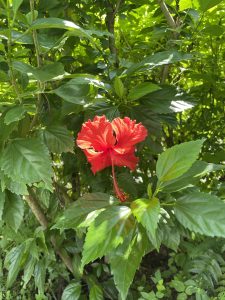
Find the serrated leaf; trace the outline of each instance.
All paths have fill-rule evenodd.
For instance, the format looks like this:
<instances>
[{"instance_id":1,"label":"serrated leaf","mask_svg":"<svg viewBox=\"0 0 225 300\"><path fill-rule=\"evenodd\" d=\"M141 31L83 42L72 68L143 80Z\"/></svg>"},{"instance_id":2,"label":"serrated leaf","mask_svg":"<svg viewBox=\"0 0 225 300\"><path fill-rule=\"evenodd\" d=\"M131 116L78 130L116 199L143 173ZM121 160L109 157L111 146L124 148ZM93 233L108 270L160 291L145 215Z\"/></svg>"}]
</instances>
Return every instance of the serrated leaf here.
<instances>
[{"instance_id":1,"label":"serrated leaf","mask_svg":"<svg viewBox=\"0 0 225 300\"><path fill-rule=\"evenodd\" d=\"M29 194L25 183L15 181L15 179L13 180L7 176L2 173L0 176L2 190L5 190L6 188L13 193L17 195L27 195Z\"/></svg>"},{"instance_id":2,"label":"serrated leaf","mask_svg":"<svg viewBox=\"0 0 225 300\"><path fill-rule=\"evenodd\" d=\"M11 178L17 182L21 182L25 184L29 184L37 182L43 181L48 189L51 189L51 178L53 174L51 164L49 153L47 147L43 144L41 140L37 138L32 138L30 139L17 139L12 141L4 150L1 157L0 162L0 166L4 173Z\"/></svg>"},{"instance_id":3,"label":"serrated leaf","mask_svg":"<svg viewBox=\"0 0 225 300\"><path fill-rule=\"evenodd\" d=\"M148 82L144 82L140 84L131 89L128 95L128 100L133 101L138 99L148 94L158 90L161 89L157 84L155 84Z\"/></svg>"},{"instance_id":4,"label":"serrated leaf","mask_svg":"<svg viewBox=\"0 0 225 300\"><path fill-rule=\"evenodd\" d=\"M23 282L24 280L24 286L26 286L28 282L29 282L34 272L35 265L36 263L36 259L34 257L30 256L30 257L26 263L24 269Z\"/></svg>"},{"instance_id":5,"label":"serrated leaf","mask_svg":"<svg viewBox=\"0 0 225 300\"><path fill-rule=\"evenodd\" d=\"M161 191L163 192L170 193L172 192L181 190L185 188L193 186L194 184L198 182L199 178L200 178L212 172L225 169L225 166L217 164L209 163L202 161L196 161L187 172L186 172L181 176L172 180L164 182L161 185Z\"/></svg>"},{"instance_id":6,"label":"serrated leaf","mask_svg":"<svg viewBox=\"0 0 225 300\"><path fill-rule=\"evenodd\" d=\"M179 222L186 228L195 232L208 236L212 236L225 237L225 225L224 221L225 207L225 203L219 198L213 195L208 194L199 192L189 193L182 197L178 199L175 205L174 210L175 215Z\"/></svg>"},{"instance_id":7,"label":"serrated leaf","mask_svg":"<svg viewBox=\"0 0 225 300\"><path fill-rule=\"evenodd\" d=\"M26 111L26 109L22 106L17 106L13 107L6 112L4 119L5 124L8 125L14 122L21 120L23 117L24 119L24 115Z\"/></svg>"},{"instance_id":8,"label":"serrated leaf","mask_svg":"<svg viewBox=\"0 0 225 300\"><path fill-rule=\"evenodd\" d=\"M38 261L35 266L34 273L35 285L38 289L38 291L42 296L44 293L44 289L46 273L46 267L44 259L43 259L39 261Z\"/></svg>"},{"instance_id":9,"label":"serrated leaf","mask_svg":"<svg viewBox=\"0 0 225 300\"><path fill-rule=\"evenodd\" d=\"M42 132L44 139L44 140L48 147L50 151L50 152L57 153L67 152L71 152L73 151L74 143L74 139L72 135L66 128L67 127L57 125L53 125L45 128Z\"/></svg>"},{"instance_id":10,"label":"serrated leaf","mask_svg":"<svg viewBox=\"0 0 225 300\"><path fill-rule=\"evenodd\" d=\"M89 85L88 81L86 82L80 83L75 80L77 79L71 79L71 80L66 83L67 84L62 85L56 89L52 91L54 93L66 101L76 104L83 105L86 103L86 96L88 95L89 89Z\"/></svg>"},{"instance_id":11,"label":"serrated leaf","mask_svg":"<svg viewBox=\"0 0 225 300\"><path fill-rule=\"evenodd\" d=\"M151 241L152 241L154 246L157 246L155 241L156 237L156 228L157 230L160 214L160 204L158 198L154 198L150 200L146 199L138 199L132 202L131 207L132 208L132 212L137 219L139 223L141 223L144 228L149 232L152 238Z\"/></svg>"},{"instance_id":12,"label":"serrated leaf","mask_svg":"<svg viewBox=\"0 0 225 300\"><path fill-rule=\"evenodd\" d=\"M71 283L64 289L61 300L79 300L80 298L81 290L81 286L80 282L74 282L72 283Z\"/></svg>"},{"instance_id":13,"label":"serrated leaf","mask_svg":"<svg viewBox=\"0 0 225 300\"><path fill-rule=\"evenodd\" d=\"M26 247L24 243L20 245L11 249L7 254L5 260L5 265L6 265L8 270L7 283L7 287L10 288L16 279L20 270L21 270L25 262L26 256L25 249Z\"/></svg>"},{"instance_id":14,"label":"serrated leaf","mask_svg":"<svg viewBox=\"0 0 225 300\"><path fill-rule=\"evenodd\" d=\"M7 192L6 195L4 208L3 215L3 219L9 227L10 226L16 233L19 228L23 219L24 211L24 203L21 197L17 195Z\"/></svg>"},{"instance_id":15,"label":"serrated leaf","mask_svg":"<svg viewBox=\"0 0 225 300\"><path fill-rule=\"evenodd\" d=\"M156 174L160 182L165 182L179 177L189 170L195 161L196 161L202 146L204 139L201 140L191 141L174 146L168 149L160 155L156 165Z\"/></svg>"},{"instance_id":16,"label":"serrated leaf","mask_svg":"<svg viewBox=\"0 0 225 300\"><path fill-rule=\"evenodd\" d=\"M94 211L96 211L109 206L113 205L114 201L112 196L102 193L89 193L91 194L86 194L77 200L64 211L62 216L61 216L56 220L56 224L52 227L54 228L61 229L66 229L79 227L80 224L86 220L90 218Z\"/></svg>"},{"instance_id":17,"label":"serrated leaf","mask_svg":"<svg viewBox=\"0 0 225 300\"><path fill-rule=\"evenodd\" d=\"M122 300L125 300L127 296L128 290L133 280L135 273L139 266L141 262L142 258L148 249L148 243L139 232L133 239L131 243L127 246L126 244L122 245L115 251L111 253L109 257L110 261L111 272L112 272L116 286L120 294Z\"/></svg>"},{"instance_id":18,"label":"serrated leaf","mask_svg":"<svg viewBox=\"0 0 225 300\"><path fill-rule=\"evenodd\" d=\"M87 233L83 249L82 267L92 261L105 255L122 243L125 235L129 232L130 225L132 229L132 222L129 218L131 211L129 207L123 206L119 206L117 207L111 207L101 212L90 226Z\"/></svg>"}]
</instances>

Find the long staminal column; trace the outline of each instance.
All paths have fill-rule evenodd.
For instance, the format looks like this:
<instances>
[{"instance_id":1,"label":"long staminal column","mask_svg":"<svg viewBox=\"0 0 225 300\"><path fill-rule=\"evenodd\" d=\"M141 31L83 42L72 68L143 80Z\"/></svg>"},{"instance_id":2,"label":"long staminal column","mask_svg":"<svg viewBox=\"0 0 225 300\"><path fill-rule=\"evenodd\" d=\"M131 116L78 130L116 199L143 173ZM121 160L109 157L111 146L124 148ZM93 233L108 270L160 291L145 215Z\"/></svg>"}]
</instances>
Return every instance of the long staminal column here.
<instances>
[{"instance_id":1,"label":"long staminal column","mask_svg":"<svg viewBox=\"0 0 225 300\"><path fill-rule=\"evenodd\" d=\"M113 160L112 162L112 174L114 189L117 196L121 202L125 202L126 201L128 197L125 192L122 191L119 187L116 179L114 167Z\"/></svg>"}]
</instances>

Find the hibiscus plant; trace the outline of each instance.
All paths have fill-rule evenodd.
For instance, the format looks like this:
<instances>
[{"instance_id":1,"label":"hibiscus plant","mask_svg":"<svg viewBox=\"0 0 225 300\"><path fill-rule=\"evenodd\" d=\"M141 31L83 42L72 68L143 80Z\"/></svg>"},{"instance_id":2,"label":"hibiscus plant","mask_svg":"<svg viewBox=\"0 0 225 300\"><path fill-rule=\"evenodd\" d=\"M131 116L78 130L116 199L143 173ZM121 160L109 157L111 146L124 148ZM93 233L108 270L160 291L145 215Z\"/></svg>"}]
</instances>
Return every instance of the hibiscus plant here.
<instances>
[{"instance_id":1,"label":"hibiscus plant","mask_svg":"<svg viewBox=\"0 0 225 300\"><path fill-rule=\"evenodd\" d=\"M0 0L0 223L0 252L3 272L0 272L0 299L51 300L152 299L208 299L208 294L215 292L214 286L222 275L225 230L224 175L224 71L222 66L224 37L224 3L220 0L167 1L161 0L106 0L98 1L82 0L69 1Z\"/></svg>"}]
</instances>

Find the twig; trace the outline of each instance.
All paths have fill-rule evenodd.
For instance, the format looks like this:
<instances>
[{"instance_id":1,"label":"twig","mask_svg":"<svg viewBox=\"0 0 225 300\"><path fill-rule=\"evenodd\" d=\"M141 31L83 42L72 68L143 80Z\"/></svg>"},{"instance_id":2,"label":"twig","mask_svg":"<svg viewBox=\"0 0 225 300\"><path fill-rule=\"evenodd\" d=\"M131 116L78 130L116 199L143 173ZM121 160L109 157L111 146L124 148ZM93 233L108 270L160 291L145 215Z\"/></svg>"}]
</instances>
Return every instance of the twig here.
<instances>
[{"instance_id":1,"label":"twig","mask_svg":"<svg viewBox=\"0 0 225 300\"><path fill-rule=\"evenodd\" d=\"M44 229L47 229L48 227L48 221L39 204L36 198L36 196L32 189L30 187L29 189L29 195L24 197L26 198L25 199L30 208L38 221ZM51 236L50 240L56 252L64 263L70 272L73 273L73 268L72 261L70 257L66 252L65 250L61 249L58 248L56 240L54 236Z\"/></svg>"}]
</instances>

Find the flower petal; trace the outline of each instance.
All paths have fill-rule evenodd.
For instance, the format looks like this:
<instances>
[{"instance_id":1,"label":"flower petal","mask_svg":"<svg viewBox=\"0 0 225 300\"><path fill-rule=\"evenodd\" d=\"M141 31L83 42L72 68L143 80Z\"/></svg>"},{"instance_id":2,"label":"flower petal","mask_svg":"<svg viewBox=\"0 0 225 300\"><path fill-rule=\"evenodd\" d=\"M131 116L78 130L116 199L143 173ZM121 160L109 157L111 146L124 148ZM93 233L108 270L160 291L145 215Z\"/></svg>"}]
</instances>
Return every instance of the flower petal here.
<instances>
[{"instance_id":1,"label":"flower petal","mask_svg":"<svg viewBox=\"0 0 225 300\"><path fill-rule=\"evenodd\" d=\"M112 121L112 126L115 133L117 142L114 148L116 151L122 154L123 153L129 152L134 146L136 144L142 141L146 138L147 134L147 129L140 123L136 124L136 123L135 119L134 121L127 117L123 118L125 119L117 118Z\"/></svg>"},{"instance_id":2,"label":"flower petal","mask_svg":"<svg viewBox=\"0 0 225 300\"><path fill-rule=\"evenodd\" d=\"M112 162L111 161L110 153L109 151L95 152L94 150L90 149L87 149L83 150L86 156L88 161L91 165L91 169L94 174L97 172L102 170L107 167L111 166Z\"/></svg>"},{"instance_id":3,"label":"flower petal","mask_svg":"<svg viewBox=\"0 0 225 300\"><path fill-rule=\"evenodd\" d=\"M135 170L137 164L139 160L134 154L134 150L131 151L127 153L123 154L119 154L117 151L111 150L110 152L112 161L114 165L114 166L118 166L120 167L125 166L131 169L131 170Z\"/></svg>"},{"instance_id":4,"label":"flower petal","mask_svg":"<svg viewBox=\"0 0 225 300\"><path fill-rule=\"evenodd\" d=\"M89 149L91 148L97 151L103 151L107 149L108 147L112 147L116 142L116 140L113 134L113 131L111 123L107 120L105 116L96 116L93 121L89 120L83 124L81 131L78 133L77 144L81 149Z\"/></svg>"}]
</instances>

